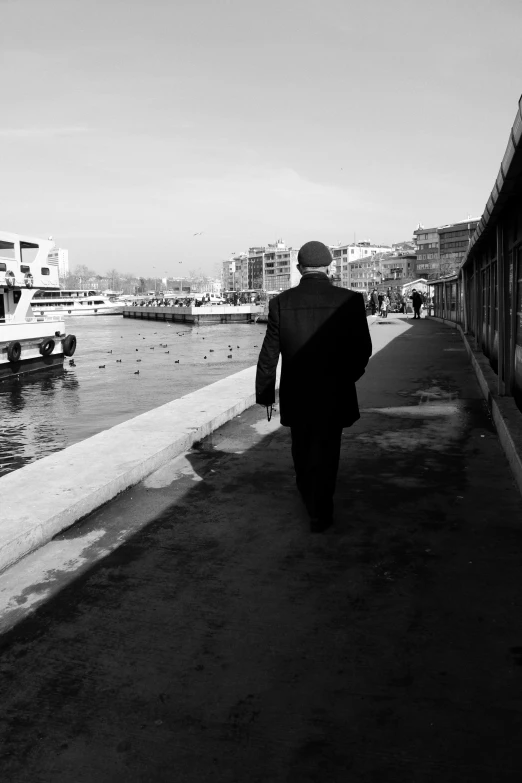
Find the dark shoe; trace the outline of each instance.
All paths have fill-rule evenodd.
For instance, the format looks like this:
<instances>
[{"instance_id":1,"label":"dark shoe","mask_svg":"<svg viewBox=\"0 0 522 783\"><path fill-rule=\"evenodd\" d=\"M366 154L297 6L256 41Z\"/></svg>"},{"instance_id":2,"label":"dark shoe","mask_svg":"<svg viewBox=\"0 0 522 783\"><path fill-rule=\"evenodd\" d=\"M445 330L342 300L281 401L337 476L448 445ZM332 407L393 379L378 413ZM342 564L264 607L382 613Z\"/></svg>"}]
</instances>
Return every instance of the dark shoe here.
<instances>
[{"instance_id":1,"label":"dark shoe","mask_svg":"<svg viewBox=\"0 0 522 783\"><path fill-rule=\"evenodd\" d=\"M332 517L324 519L325 518L316 518L312 517L310 524L310 533L320 533L324 532L328 529L333 525L333 519Z\"/></svg>"}]
</instances>

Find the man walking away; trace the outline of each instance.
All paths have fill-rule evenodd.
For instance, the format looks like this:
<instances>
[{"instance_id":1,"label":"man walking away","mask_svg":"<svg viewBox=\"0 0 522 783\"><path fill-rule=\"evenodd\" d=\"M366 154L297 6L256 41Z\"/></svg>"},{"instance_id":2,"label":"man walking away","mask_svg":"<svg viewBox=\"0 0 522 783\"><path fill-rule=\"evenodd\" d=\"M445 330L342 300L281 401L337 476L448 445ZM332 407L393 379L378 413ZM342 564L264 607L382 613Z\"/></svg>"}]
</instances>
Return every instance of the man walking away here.
<instances>
[{"instance_id":1,"label":"man walking away","mask_svg":"<svg viewBox=\"0 0 522 783\"><path fill-rule=\"evenodd\" d=\"M360 419L355 383L363 374L372 352L372 348L363 299L360 293L333 286L327 275L332 258L329 249L321 242L311 241L302 246L298 255L298 268L302 276L299 285L283 292L270 301L266 335L259 356L256 379L256 402L264 406L271 406L275 400L276 367L281 353L280 408L281 424L291 428L292 454L298 487L311 519L311 532L322 532L332 525L333 499L339 462L342 430Z\"/></svg>"},{"instance_id":2,"label":"man walking away","mask_svg":"<svg viewBox=\"0 0 522 783\"><path fill-rule=\"evenodd\" d=\"M414 311L414 319L416 318L420 319L420 310L422 306L423 301L420 293L413 289L412 296L412 304Z\"/></svg>"}]
</instances>

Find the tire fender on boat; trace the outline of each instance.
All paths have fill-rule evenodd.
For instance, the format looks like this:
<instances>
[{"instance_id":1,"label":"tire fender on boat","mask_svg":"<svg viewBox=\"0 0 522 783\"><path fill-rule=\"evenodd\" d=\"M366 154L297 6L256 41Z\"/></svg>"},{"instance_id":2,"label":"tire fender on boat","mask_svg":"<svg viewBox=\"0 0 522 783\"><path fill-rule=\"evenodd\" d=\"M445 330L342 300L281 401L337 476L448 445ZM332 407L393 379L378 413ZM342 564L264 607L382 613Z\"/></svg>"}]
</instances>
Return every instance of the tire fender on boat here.
<instances>
[{"instance_id":1,"label":"tire fender on boat","mask_svg":"<svg viewBox=\"0 0 522 783\"><path fill-rule=\"evenodd\" d=\"M53 351L55 347L55 342L52 338L47 338L40 343L39 347L39 351L42 356L49 356Z\"/></svg>"},{"instance_id":2,"label":"tire fender on boat","mask_svg":"<svg viewBox=\"0 0 522 783\"><path fill-rule=\"evenodd\" d=\"M31 273L27 273L24 278L24 282L25 282L27 288L32 288L34 283L33 276Z\"/></svg>"},{"instance_id":3,"label":"tire fender on boat","mask_svg":"<svg viewBox=\"0 0 522 783\"><path fill-rule=\"evenodd\" d=\"M63 348L63 352L65 356L73 356L75 352L77 344L77 340L74 334L68 334L62 341Z\"/></svg>"},{"instance_id":4,"label":"tire fender on boat","mask_svg":"<svg viewBox=\"0 0 522 783\"><path fill-rule=\"evenodd\" d=\"M21 357L22 348L20 342L16 341L8 343L7 350L7 356L9 361L15 363L19 361Z\"/></svg>"},{"instance_id":5,"label":"tire fender on boat","mask_svg":"<svg viewBox=\"0 0 522 783\"><path fill-rule=\"evenodd\" d=\"M14 286L16 281L14 273L10 270L8 270L5 274L5 280L6 284L9 288Z\"/></svg>"}]
</instances>

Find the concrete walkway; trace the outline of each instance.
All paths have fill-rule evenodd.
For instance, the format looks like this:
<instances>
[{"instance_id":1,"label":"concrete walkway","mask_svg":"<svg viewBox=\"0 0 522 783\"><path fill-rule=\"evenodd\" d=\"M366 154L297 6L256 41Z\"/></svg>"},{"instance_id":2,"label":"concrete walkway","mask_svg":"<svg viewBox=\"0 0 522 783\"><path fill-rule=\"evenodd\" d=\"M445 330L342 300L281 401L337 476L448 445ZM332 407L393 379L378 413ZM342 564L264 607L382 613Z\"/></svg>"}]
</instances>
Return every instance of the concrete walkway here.
<instances>
[{"instance_id":1,"label":"concrete walkway","mask_svg":"<svg viewBox=\"0 0 522 783\"><path fill-rule=\"evenodd\" d=\"M19 783L317 783L519 783L522 777L522 505L458 333L433 321L391 318L371 325L377 352L359 386L362 419L344 435L336 508L336 533L312 536L294 486L287 430L265 420L262 408L252 408L142 483L0 577L4 623L45 594L47 600L1 636L0 780Z\"/></svg>"}]
</instances>

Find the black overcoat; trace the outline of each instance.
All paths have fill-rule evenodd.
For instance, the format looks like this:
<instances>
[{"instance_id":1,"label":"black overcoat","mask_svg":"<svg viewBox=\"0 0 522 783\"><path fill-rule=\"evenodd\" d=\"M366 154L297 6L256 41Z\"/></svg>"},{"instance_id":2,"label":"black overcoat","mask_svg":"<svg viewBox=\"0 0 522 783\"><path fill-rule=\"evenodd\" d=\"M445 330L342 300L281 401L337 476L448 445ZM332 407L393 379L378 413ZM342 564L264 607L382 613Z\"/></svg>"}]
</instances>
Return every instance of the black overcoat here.
<instances>
[{"instance_id":1,"label":"black overcoat","mask_svg":"<svg viewBox=\"0 0 522 783\"><path fill-rule=\"evenodd\" d=\"M360 293L333 286L325 273L306 273L297 286L283 292L270 301L267 330L258 360L256 380L256 401L263 405L272 405L275 399L276 369L280 353L282 358L279 398L281 422L284 426L292 426L314 421L344 427L351 426L359 417L359 411L355 383L363 374L372 352L372 348L363 297Z\"/></svg>"}]
</instances>

